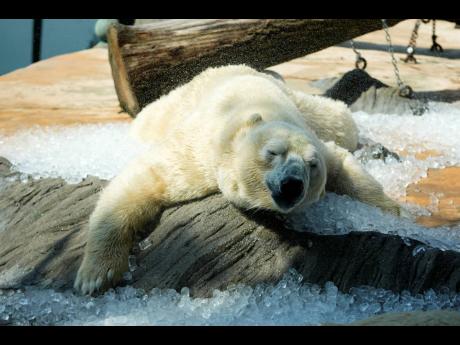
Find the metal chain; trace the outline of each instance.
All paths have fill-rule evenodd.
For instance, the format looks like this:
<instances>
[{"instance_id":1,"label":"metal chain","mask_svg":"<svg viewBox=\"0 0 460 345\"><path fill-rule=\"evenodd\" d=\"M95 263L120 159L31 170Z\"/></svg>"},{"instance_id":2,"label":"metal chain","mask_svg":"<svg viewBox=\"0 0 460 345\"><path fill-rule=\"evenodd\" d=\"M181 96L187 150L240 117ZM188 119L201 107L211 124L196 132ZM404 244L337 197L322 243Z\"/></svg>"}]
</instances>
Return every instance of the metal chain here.
<instances>
[{"instance_id":1,"label":"metal chain","mask_svg":"<svg viewBox=\"0 0 460 345\"><path fill-rule=\"evenodd\" d=\"M406 49L407 54L406 58L402 59L406 63L410 62L417 63L417 61L415 57L414 58L416 43L416 41L418 37L418 31L419 27L421 24L422 20L418 19L415 24L414 28L411 35L409 43Z\"/></svg>"},{"instance_id":2,"label":"metal chain","mask_svg":"<svg viewBox=\"0 0 460 345\"><path fill-rule=\"evenodd\" d=\"M350 40L350 44L352 49L356 55L356 59L355 66L357 69L365 70L367 66L367 62L365 58L363 58L360 52L359 53L355 47L354 42L353 40Z\"/></svg>"},{"instance_id":3,"label":"metal chain","mask_svg":"<svg viewBox=\"0 0 460 345\"><path fill-rule=\"evenodd\" d=\"M436 34L436 21L437 20L433 19L432 26L432 45L430 49L431 51L442 52L443 52L443 49L441 45L436 42L437 37Z\"/></svg>"},{"instance_id":4,"label":"metal chain","mask_svg":"<svg viewBox=\"0 0 460 345\"><path fill-rule=\"evenodd\" d=\"M399 70L397 64L397 62L394 56L394 52L393 47L391 42L391 38L389 34L388 26L386 20L387 19L381 19L386 38L388 45L388 49L391 56L397 83L399 88L399 95L402 97L411 98L413 91L411 87L403 83L400 77Z\"/></svg>"}]
</instances>

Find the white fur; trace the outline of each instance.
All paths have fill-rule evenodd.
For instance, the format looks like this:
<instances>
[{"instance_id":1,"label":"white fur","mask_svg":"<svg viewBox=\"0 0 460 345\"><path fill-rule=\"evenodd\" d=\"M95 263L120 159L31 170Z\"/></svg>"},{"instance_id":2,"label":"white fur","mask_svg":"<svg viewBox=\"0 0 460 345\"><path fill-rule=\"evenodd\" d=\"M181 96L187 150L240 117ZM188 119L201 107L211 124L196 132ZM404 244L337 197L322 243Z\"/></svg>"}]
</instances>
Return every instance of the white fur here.
<instances>
[{"instance_id":1,"label":"white fur","mask_svg":"<svg viewBox=\"0 0 460 345\"><path fill-rule=\"evenodd\" d=\"M345 193L393 213L399 213L399 206L383 194L381 186L359 165L349 151L356 150L358 131L345 104L318 96L312 96L290 90L284 83L271 76L242 65L209 69L143 109L133 123L132 133L143 140L157 143L162 149L147 154L114 179L104 191L90 220L88 240L83 261L76 279L75 288L85 293L106 288L120 280L123 272L127 269L127 257L135 231L148 221L158 216L164 207L182 201L207 195L220 190L226 198L238 206L248 208L263 208L281 211L271 196L266 180L268 175L275 172L276 168L292 161L302 166L308 186L302 202L286 212L301 210L324 195L324 189ZM274 157L270 156L271 150L279 151Z\"/></svg>"}]
</instances>

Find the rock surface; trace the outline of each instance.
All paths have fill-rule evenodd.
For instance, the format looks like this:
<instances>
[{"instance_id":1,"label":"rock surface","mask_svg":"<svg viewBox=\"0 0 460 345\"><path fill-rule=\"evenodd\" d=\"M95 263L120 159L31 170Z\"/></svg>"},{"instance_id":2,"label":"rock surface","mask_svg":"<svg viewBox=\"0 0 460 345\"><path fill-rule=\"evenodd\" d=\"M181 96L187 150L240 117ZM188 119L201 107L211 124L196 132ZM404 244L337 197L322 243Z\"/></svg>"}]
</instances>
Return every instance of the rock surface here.
<instances>
[{"instance_id":1,"label":"rock surface","mask_svg":"<svg viewBox=\"0 0 460 345\"><path fill-rule=\"evenodd\" d=\"M434 310L430 311L423 311L400 313L386 313L352 323L351 326L460 326L460 313L456 311L444 310Z\"/></svg>"},{"instance_id":2,"label":"rock surface","mask_svg":"<svg viewBox=\"0 0 460 345\"><path fill-rule=\"evenodd\" d=\"M186 285L193 296L209 296L213 289L222 289L237 283L252 285L279 281L289 268L294 268L303 275L306 282L322 284L330 280L342 291L347 292L352 286L367 285L396 291L407 290L416 293L445 286L452 291L460 291L460 253L429 248L416 256L412 255L414 248L421 243L412 240L409 246L400 237L373 232L352 232L348 235L328 236L294 232L285 228L281 221L267 214L245 214L233 207L220 194L167 209L163 214L157 227L152 224L145 228L140 245L133 248L132 267L136 266L129 284L147 290L156 287L167 287L179 290ZM96 203L98 194L106 182L90 176L79 184L68 184L60 179L48 179L21 181L5 181L5 176L12 178L8 160L0 159L0 177L2 181L0 195L0 288L14 288L27 285L65 289L71 288L83 253L88 218Z\"/></svg>"},{"instance_id":3,"label":"rock surface","mask_svg":"<svg viewBox=\"0 0 460 345\"><path fill-rule=\"evenodd\" d=\"M360 98L363 93L367 91L372 87L376 90L389 87L387 85L376 79L371 77L368 73L360 69L353 69L345 74L331 85L324 93L324 96L337 100L341 100L349 106L353 104Z\"/></svg>"},{"instance_id":4,"label":"rock surface","mask_svg":"<svg viewBox=\"0 0 460 345\"><path fill-rule=\"evenodd\" d=\"M400 97L399 88L391 87L374 78L364 71L359 69L355 69L346 73L336 81L324 92L324 96L329 97L333 99L342 101L348 105L352 111L363 111L372 114L378 113L389 114L406 114L421 115L429 109L428 102L438 102L451 103L454 99L451 92L436 91L424 92L414 92L410 98Z\"/></svg>"}]
</instances>

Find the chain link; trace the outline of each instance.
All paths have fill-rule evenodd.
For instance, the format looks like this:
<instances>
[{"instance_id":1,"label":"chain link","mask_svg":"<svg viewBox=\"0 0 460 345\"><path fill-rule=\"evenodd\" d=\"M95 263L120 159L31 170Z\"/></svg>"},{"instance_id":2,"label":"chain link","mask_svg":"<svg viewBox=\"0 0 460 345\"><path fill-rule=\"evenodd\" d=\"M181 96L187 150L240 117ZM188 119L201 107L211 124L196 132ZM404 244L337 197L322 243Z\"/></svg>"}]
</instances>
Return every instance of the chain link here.
<instances>
[{"instance_id":1,"label":"chain link","mask_svg":"<svg viewBox=\"0 0 460 345\"><path fill-rule=\"evenodd\" d=\"M419 19L416 22L410 38L409 43L406 49L407 54L406 58L402 59L406 63L410 62L417 63L417 61L415 57L414 58L416 43L416 41L418 37L418 30L423 20Z\"/></svg>"},{"instance_id":2,"label":"chain link","mask_svg":"<svg viewBox=\"0 0 460 345\"><path fill-rule=\"evenodd\" d=\"M357 57L361 57L361 54L356 50L353 39L351 39L350 42L351 47L354 52L357 56Z\"/></svg>"},{"instance_id":3,"label":"chain link","mask_svg":"<svg viewBox=\"0 0 460 345\"><path fill-rule=\"evenodd\" d=\"M398 68L396 59L395 59L393 47L391 42L391 38L389 34L388 26L386 20L387 19L381 19L386 38L388 45L388 49L391 56L397 83L400 91L400 96L409 98L411 97L413 92L410 86L404 84L401 79Z\"/></svg>"},{"instance_id":4,"label":"chain link","mask_svg":"<svg viewBox=\"0 0 460 345\"><path fill-rule=\"evenodd\" d=\"M410 39L409 46L413 47L415 50L416 42L416 41L418 37L418 30L421 24L421 19L418 19L415 24L412 34Z\"/></svg>"},{"instance_id":5,"label":"chain link","mask_svg":"<svg viewBox=\"0 0 460 345\"><path fill-rule=\"evenodd\" d=\"M363 58L360 52L358 52L354 44L354 42L351 38L350 43L351 47L353 51L356 55L356 59L355 66L357 69L365 70L367 66L367 62L365 58Z\"/></svg>"}]
</instances>

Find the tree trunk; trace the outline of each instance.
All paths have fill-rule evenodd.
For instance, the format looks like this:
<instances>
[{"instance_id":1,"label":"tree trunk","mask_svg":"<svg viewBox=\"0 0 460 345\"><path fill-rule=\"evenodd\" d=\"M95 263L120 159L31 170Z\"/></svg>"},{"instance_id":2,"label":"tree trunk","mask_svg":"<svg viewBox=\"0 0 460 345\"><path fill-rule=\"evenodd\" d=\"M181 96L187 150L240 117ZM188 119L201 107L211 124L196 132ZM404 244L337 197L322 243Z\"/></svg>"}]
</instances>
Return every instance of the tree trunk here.
<instances>
[{"instance_id":1,"label":"tree trunk","mask_svg":"<svg viewBox=\"0 0 460 345\"><path fill-rule=\"evenodd\" d=\"M182 84L187 82L207 68L230 64L247 64L259 70L309 54L375 30L381 29L381 21L376 19L266 19L210 20L168 20L137 26L114 25L109 28L108 37L110 63L117 93L122 108L134 117L143 107ZM386 20L390 26L402 20Z\"/></svg>"},{"instance_id":2,"label":"tree trunk","mask_svg":"<svg viewBox=\"0 0 460 345\"><path fill-rule=\"evenodd\" d=\"M146 226L142 243L134 247L132 259L137 263L132 280L125 282L146 290L156 287L179 289L189 287L192 296L209 296L214 289L224 289L231 284L240 283L250 285L278 282L291 267L302 273L305 282L322 284L330 280L345 292L353 286L366 285L397 291L407 289L414 293L446 286L453 291L460 291L460 254L453 251L443 251L425 246L426 250L413 257L413 249L421 243L414 240L408 246L400 237L373 232L353 232L347 235L327 236L296 232L286 229L280 221L268 215L251 215L242 213L226 201L220 194L173 207L165 211L153 232L154 225ZM46 179L10 182L4 181L5 176L14 177L7 160L0 158L0 288L16 288L28 285L66 289L71 288L82 257L85 244L88 218L94 208L99 192L107 182L91 177L78 184L67 184L61 179Z\"/></svg>"}]
</instances>

